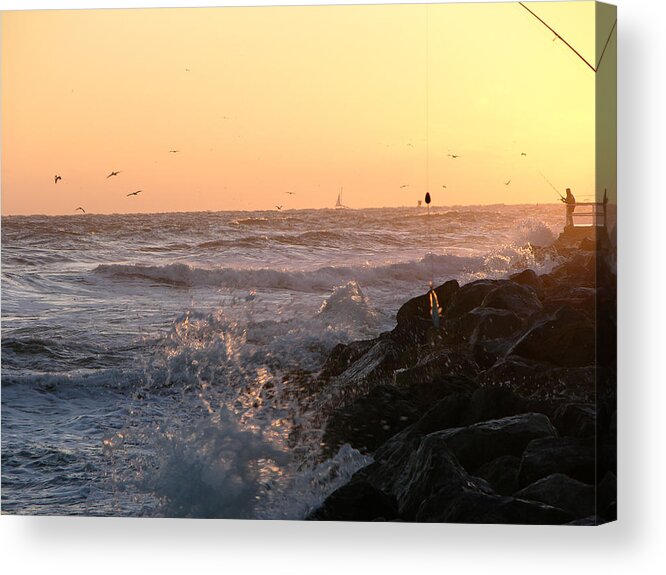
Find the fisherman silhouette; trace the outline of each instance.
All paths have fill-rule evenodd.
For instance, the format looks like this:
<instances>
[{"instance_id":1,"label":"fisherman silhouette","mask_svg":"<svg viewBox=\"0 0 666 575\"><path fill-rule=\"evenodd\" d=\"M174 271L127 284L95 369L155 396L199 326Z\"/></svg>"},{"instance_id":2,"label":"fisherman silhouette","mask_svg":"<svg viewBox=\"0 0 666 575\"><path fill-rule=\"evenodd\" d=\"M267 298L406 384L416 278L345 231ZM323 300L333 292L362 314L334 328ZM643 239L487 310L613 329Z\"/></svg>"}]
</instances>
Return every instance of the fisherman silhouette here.
<instances>
[{"instance_id":1,"label":"fisherman silhouette","mask_svg":"<svg viewBox=\"0 0 666 575\"><path fill-rule=\"evenodd\" d=\"M573 227L573 214L575 210L576 204L575 198L572 193L570 188L566 188L566 198L561 198L561 201L566 204L566 227Z\"/></svg>"}]
</instances>

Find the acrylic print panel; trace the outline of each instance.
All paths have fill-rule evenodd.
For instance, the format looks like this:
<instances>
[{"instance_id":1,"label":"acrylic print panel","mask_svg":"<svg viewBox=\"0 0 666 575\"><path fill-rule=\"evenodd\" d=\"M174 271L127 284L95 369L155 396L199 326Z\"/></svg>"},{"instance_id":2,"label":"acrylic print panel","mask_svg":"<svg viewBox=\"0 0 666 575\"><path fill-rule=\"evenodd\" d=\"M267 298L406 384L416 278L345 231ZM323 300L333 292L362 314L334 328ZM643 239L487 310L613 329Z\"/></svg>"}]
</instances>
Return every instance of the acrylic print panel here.
<instances>
[{"instance_id":1,"label":"acrylic print panel","mask_svg":"<svg viewBox=\"0 0 666 575\"><path fill-rule=\"evenodd\" d=\"M462 4L47 11L18 11L2 13L2 511L7 514L596 525L616 517L616 267L616 8L593 2L508 3Z\"/></svg>"}]
</instances>

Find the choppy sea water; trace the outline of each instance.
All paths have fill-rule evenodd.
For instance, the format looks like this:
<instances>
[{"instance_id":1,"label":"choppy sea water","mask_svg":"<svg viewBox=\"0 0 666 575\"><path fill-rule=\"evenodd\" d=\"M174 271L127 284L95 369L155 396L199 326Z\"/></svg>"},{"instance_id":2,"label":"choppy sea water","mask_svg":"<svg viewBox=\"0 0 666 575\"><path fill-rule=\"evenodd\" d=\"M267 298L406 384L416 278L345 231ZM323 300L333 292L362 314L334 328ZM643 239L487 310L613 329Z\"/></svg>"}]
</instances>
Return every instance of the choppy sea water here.
<instances>
[{"instance_id":1,"label":"choppy sea water","mask_svg":"<svg viewBox=\"0 0 666 575\"><path fill-rule=\"evenodd\" d=\"M562 228L564 216L560 205L438 208L390 208L385 209L6 217L2 218L2 509L4 513L267 518L299 519L369 460L348 446L327 462L317 457L322 431L317 413L301 401L303 381L313 381L331 349L338 343L372 337L395 326L395 312L406 299L425 292L431 279L437 284L452 278L464 282L483 277L501 277L529 266L545 272L553 262L535 263L525 244L548 245Z\"/></svg>"}]
</instances>

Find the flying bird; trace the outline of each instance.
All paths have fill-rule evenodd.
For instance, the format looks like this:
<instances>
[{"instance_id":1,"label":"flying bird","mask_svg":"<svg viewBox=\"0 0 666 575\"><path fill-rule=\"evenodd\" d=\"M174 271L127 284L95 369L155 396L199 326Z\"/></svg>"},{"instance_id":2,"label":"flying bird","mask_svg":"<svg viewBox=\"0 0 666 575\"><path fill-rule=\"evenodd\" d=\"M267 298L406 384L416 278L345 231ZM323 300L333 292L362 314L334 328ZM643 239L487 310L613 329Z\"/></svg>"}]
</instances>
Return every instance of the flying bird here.
<instances>
[{"instance_id":1,"label":"flying bird","mask_svg":"<svg viewBox=\"0 0 666 575\"><path fill-rule=\"evenodd\" d=\"M526 156L528 155L524 152L521 152L521 156Z\"/></svg>"},{"instance_id":2,"label":"flying bird","mask_svg":"<svg viewBox=\"0 0 666 575\"><path fill-rule=\"evenodd\" d=\"M115 176L122 172L120 171L113 171L105 178L107 179L113 176Z\"/></svg>"},{"instance_id":3,"label":"flying bird","mask_svg":"<svg viewBox=\"0 0 666 575\"><path fill-rule=\"evenodd\" d=\"M180 151L178 150L169 150L169 153L177 153Z\"/></svg>"},{"instance_id":4,"label":"flying bird","mask_svg":"<svg viewBox=\"0 0 666 575\"><path fill-rule=\"evenodd\" d=\"M445 185L441 185L443 186L441 187L446 189L448 187Z\"/></svg>"},{"instance_id":5,"label":"flying bird","mask_svg":"<svg viewBox=\"0 0 666 575\"><path fill-rule=\"evenodd\" d=\"M293 195L296 193L292 191L286 191L288 192L284 192L289 195Z\"/></svg>"},{"instance_id":6,"label":"flying bird","mask_svg":"<svg viewBox=\"0 0 666 575\"><path fill-rule=\"evenodd\" d=\"M409 186L408 184L403 184L405 185L401 185L400 188L405 188Z\"/></svg>"},{"instance_id":7,"label":"flying bird","mask_svg":"<svg viewBox=\"0 0 666 575\"><path fill-rule=\"evenodd\" d=\"M460 156L452 154L448 154L448 156L454 159L459 158Z\"/></svg>"},{"instance_id":8,"label":"flying bird","mask_svg":"<svg viewBox=\"0 0 666 575\"><path fill-rule=\"evenodd\" d=\"M81 212L85 214L87 212L81 207L77 207L75 211L75 212L80 210Z\"/></svg>"},{"instance_id":9,"label":"flying bird","mask_svg":"<svg viewBox=\"0 0 666 575\"><path fill-rule=\"evenodd\" d=\"M276 207L279 211L280 210L282 209L282 205L276 205Z\"/></svg>"},{"instance_id":10,"label":"flying bird","mask_svg":"<svg viewBox=\"0 0 666 575\"><path fill-rule=\"evenodd\" d=\"M60 177L62 176L56 175L55 174L54 180L55 184L57 184L59 180L63 179Z\"/></svg>"},{"instance_id":11,"label":"flying bird","mask_svg":"<svg viewBox=\"0 0 666 575\"><path fill-rule=\"evenodd\" d=\"M132 193L127 194L127 197L132 196L137 196L140 192L141 194L142 190L139 190Z\"/></svg>"},{"instance_id":12,"label":"flying bird","mask_svg":"<svg viewBox=\"0 0 666 575\"><path fill-rule=\"evenodd\" d=\"M503 184L505 185L506 186L507 186L511 183L511 179Z\"/></svg>"}]
</instances>

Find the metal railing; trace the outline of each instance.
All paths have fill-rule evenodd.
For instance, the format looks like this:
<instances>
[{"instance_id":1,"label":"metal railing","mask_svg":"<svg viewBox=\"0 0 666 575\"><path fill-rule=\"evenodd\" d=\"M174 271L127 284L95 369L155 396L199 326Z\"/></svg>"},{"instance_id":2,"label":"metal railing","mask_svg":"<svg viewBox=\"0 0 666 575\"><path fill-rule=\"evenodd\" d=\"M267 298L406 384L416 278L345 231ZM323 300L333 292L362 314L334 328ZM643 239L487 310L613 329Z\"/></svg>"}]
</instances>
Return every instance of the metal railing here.
<instances>
[{"instance_id":1,"label":"metal railing","mask_svg":"<svg viewBox=\"0 0 666 575\"><path fill-rule=\"evenodd\" d=\"M575 202L575 211L571 215L573 227L606 227L607 223L607 202ZM568 213L569 205L565 205L565 211L566 225L569 225L569 215ZM589 210L583 211L579 211L579 207L590 208ZM581 221L582 217L587 219Z\"/></svg>"}]
</instances>

